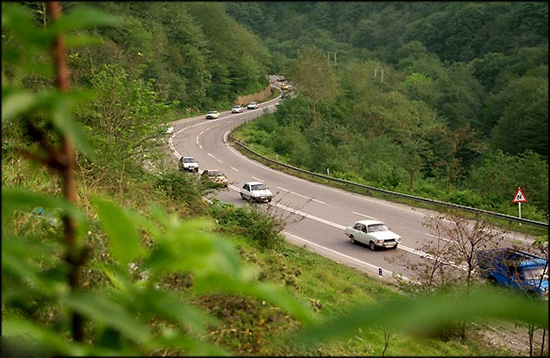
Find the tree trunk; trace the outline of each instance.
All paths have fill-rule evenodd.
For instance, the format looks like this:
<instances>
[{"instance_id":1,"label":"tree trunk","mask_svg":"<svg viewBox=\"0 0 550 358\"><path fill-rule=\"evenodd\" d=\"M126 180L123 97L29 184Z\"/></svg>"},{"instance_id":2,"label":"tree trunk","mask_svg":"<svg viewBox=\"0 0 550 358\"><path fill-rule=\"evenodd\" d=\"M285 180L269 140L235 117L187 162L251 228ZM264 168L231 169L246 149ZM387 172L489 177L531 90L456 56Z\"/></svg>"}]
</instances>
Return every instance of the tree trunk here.
<instances>
[{"instance_id":1,"label":"tree trunk","mask_svg":"<svg viewBox=\"0 0 550 358\"><path fill-rule=\"evenodd\" d=\"M66 260L70 268L69 276L68 278L70 287L74 290L79 287L79 268L82 262L84 256L79 253L76 243L76 224L73 218L66 213L63 217L66 252ZM75 165L75 152L74 147L70 139L65 135L62 136L62 155L61 162L63 165L60 171L62 178L63 191L65 199L72 204L76 204ZM57 35L54 44L53 52L54 52L56 78L55 82L57 87L60 92L67 92L69 88L69 70L67 64L66 49L62 35ZM78 312L72 312L72 337L75 342L80 342L84 341L84 329L83 318ZM60 3L56 1L48 3L53 23L62 16L62 7Z\"/></svg>"}]
</instances>

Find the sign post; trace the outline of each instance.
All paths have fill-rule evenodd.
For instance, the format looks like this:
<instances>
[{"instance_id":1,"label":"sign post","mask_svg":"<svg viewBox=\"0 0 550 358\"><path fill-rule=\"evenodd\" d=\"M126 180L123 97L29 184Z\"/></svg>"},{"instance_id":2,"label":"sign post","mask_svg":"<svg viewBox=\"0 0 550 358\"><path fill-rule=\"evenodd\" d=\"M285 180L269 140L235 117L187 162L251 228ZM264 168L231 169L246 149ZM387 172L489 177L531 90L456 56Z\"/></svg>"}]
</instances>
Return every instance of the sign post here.
<instances>
[{"instance_id":1,"label":"sign post","mask_svg":"<svg viewBox=\"0 0 550 358\"><path fill-rule=\"evenodd\" d=\"M518 203L519 214L519 218L521 218L521 203L523 202L527 202L527 200L525 196L522 192L520 187L518 187L516 194L513 200L513 203Z\"/></svg>"}]
</instances>

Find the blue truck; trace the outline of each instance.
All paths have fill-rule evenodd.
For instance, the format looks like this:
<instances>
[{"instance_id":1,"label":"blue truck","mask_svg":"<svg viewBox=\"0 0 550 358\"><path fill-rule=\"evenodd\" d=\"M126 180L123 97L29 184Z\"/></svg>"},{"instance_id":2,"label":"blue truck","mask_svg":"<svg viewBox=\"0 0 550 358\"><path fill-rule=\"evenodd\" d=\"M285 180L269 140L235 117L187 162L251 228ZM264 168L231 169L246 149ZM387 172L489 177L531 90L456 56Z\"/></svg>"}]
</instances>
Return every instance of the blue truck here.
<instances>
[{"instance_id":1,"label":"blue truck","mask_svg":"<svg viewBox=\"0 0 550 358\"><path fill-rule=\"evenodd\" d=\"M519 291L537 295L548 300L548 263L546 259L538 257L532 254L514 249L508 248L500 248L502 249L484 250L477 251L477 261L481 276L484 277L494 284L512 288Z\"/></svg>"}]
</instances>

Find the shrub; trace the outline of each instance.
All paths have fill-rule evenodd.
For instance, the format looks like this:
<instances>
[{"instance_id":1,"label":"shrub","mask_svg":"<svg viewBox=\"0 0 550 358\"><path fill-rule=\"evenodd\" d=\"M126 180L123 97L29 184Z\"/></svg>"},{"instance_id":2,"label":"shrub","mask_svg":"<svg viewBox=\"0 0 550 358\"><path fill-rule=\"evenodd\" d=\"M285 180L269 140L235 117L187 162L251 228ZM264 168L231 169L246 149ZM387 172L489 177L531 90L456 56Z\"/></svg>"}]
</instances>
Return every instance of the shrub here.
<instances>
[{"instance_id":1,"label":"shrub","mask_svg":"<svg viewBox=\"0 0 550 358\"><path fill-rule=\"evenodd\" d=\"M157 189L163 192L171 199L175 201L180 202L192 212L200 214L205 213L205 205L202 200L201 194L201 188L195 177L187 173L175 172L162 173L157 177L154 186Z\"/></svg>"},{"instance_id":2,"label":"shrub","mask_svg":"<svg viewBox=\"0 0 550 358\"><path fill-rule=\"evenodd\" d=\"M226 231L251 237L254 243L261 249L273 249L281 239L279 232L283 229L284 225L283 221L259 210L253 207L241 207L237 208L229 204L223 204L216 201L210 208L210 213L217 221L220 226Z\"/></svg>"},{"instance_id":3,"label":"shrub","mask_svg":"<svg viewBox=\"0 0 550 358\"><path fill-rule=\"evenodd\" d=\"M480 195L470 190L453 190L450 194L448 201L452 203L476 208L477 207L481 207L482 203L482 199Z\"/></svg>"}]
</instances>

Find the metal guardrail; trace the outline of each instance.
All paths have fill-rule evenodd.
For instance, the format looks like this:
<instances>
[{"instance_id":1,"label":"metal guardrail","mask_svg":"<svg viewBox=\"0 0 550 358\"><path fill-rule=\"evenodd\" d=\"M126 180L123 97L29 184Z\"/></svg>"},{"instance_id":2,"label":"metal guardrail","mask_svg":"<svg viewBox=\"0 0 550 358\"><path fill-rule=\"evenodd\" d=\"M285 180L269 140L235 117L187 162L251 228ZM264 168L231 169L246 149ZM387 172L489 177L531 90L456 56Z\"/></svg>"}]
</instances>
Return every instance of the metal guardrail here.
<instances>
[{"instance_id":1,"label":"metal guardrail","mask_svg":"<svg viewBox=\"0 0 550 358\"><path fill-rule=\"evenodd\" d=\"M230 133L228 137L232 141L241 147L255 155L269 162L292 170L310 175L319 178L348 185L389 195L427 203L435 205L459 209L470 212L508 220L520 223L540 227L549 227L548 223L540 222L508 215L470 207L457 204L449 203L436 200L413 196L408 194L398 193L353 182L312 172L273 160L262 155L254 151L235 138Z\"/></svg>"}]
</instances>

